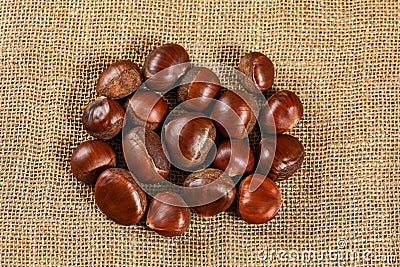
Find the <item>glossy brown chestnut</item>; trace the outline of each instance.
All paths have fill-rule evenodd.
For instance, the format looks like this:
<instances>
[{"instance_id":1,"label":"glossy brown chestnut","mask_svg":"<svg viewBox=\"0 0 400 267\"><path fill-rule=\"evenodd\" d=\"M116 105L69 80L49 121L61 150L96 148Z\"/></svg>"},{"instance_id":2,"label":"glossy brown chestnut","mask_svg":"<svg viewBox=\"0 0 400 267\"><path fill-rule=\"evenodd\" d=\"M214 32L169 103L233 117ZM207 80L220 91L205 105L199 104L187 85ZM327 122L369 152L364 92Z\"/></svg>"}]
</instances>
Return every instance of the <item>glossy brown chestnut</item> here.
<instances>
[{"instance_id":1,"label":"glossy brown chestnut","mask_svg":"<svg viewBox=\"0 0 400 267\"><path fill-rule=\"evenodd\" d=\"M127 226L137 224L143 216L147 205L146 194L135 181L130 172L124 169L116 168L112 168L102 172L96 183L94 192L96 204L103 213L110 219L119 224Z\"/></svg>"},{"instance_id":2,"label":"glossy brown chestnut","mask_svg":"<svg viewBox=\"0 0 400 267\"><path fill-rule=\"evenodd\" d=\"M272 133L281 134L286 132L295 126L299 122L303 115L303 106L300 100L296 94L287 90L283 90L279 91L270 97L265 105L260 109L259 120L260 127L268 133Z\"/></svg>"},{"instance_id":3,"label":"glossy brown chestnut","mask_svg":"<svg viewBox=\"0 0 400 267\"><path fill-rule=\"evenodd\" d=\"M151 52L147 57L145 61L143 66L143 70L144 76L146 80L146 86L154 90L159 91L165 91L174 87L176 82L184 75L188 68L190 64L182 64L189 62L189 56L185 49L181 46L173 43L169 43L157 48ZM173 66L173 68L169 68Z\"/></svg>"},{"instance_id":4,"label":"glossy brown chestnut","mask_svg":"<svg viewBox=\"0 0 400 267\"><path fill-rule=\"evenodd\" d=\"M256 87L259 91L263 92L272 87L274 80L274 66L271 60L263 54L258 52L251 52L242 57L238 69L254 83ZM245 80L239 79L242 83L245 88L250 89L254 88L254 86L249 85Z\"/></svg>"},{"instance_id":5,"label":"glossy brown chestnut","mask_svg":"<svg viewBox=\"0 0 400 267\"><path fill-rule=\"evenodd\" d=\"M99 77L96 87L97 94L100 96L105 96L110 99L120 99L129 95L136 91L140 87L142 80L141 72L138 66L134 63L128 60L123 60L113 63L107 67Z\"/></svg>"},{"instance_id":6,"label":"glossy brown chestnut","mask_svg":"<svg viewBox=\"0 0 400 267\"><path fill-rule=\"evenodd\" d=\"M212 102L212 99L216 97L220 90L220 81L216 74L209 69L204 67L195 67L191 69L183 76L181 84L178 89L178 102L184 102L188 100L195 99L191 101L184 103L184 107L189 110L198 111L202 111L209 107Z\"/></svg>"},{"instance_id":7,"label":"glossy brown chestnut","mask_svg":"<svg viewBox=\"0 0 400 267\"><path fill-rule=\"evenodd\" d=\"M183 184L183 196L186 202L195 212L204 217L210 217L218 214L224 211L230 207L234 200L236 195L236 190L234 180L221 170L212 168L208 168L206 169L194 172L186 178Z\"/></svg>"},{"instance_id":8,"label":"glossy brown chestnut","mask_svg":"<svg viewBox=\"0 0 400 267\"><path fill-rule=\"evenodd\" d=\"M125 160L127 165L137 180L143 183L157 183L163 181L168 176L170 169L170 164L163 150L161 140L157 133L147 128L139 127L134 128L124 135L123 140L123 147Z\"/></svg>"},{"instance_id":9,"label":"glossy brown chestnut","mask_svg":"<svg viewBox=\"0 0 400 267\"><path fill-rule=\"evenodd\" d=\"M123 109L118 102L108 99L104 97L99 97L91 102L85 109L82 118L82 122L85 129L89 134L97 138L105 140L109 140L113 138L122 130L125 113Z\"/></svg>"},{"instance_id":10,"label":"glossy brown chestnut","mask_svg":"<svg viewBox=\"0 0 400 267\"><path fill-rule=\"evenodd\" d=\"M74 151L71 157L70 163L72 172L75 177L79 180L85 183L90 184L94 184L101 172L108 168L116 166L116 155L112 147L103 141L99 140L89 140L81 143Z\"/></svg>"},{"instance_id":11,"label":"glossy brown chestnut","mask_svg":"<svg viewBox=\"0 0 400 267\"><path fill-rule=\"evenodd\" d=\"M230 177L244 174L245 172L249 172L253 170L254 166L254 156L253 152L249 146L249 144L242 139L232 139L230 140L225 140L218 145L216 155L213 162L214 166L218 168L226 171Z\"/></svg>"},{"instance_id":12,"label":"glossy brown chestnut","mask_svg":"<svg viewBox=\"0 0 400 267\"><path fill-rule=\"evenodd\" d=\"M185 203L183 199L178 195L174 193L168 192L161 192L156 195L152 200L149 206L146 223L149 228L166 237L171 237L180 235L184 233L187 229L190 223L191 216L190 213L189 208L187 208Z\"/></svg>"},{"instance_id":13,"label":"glossy brown chestnut","mask_svg":"<svg viewBox=\"0 0 400 267\"><path fill-rule=\"evenodd\" d=\"M240 184L238 192L238 210L241 217L247 222L253 224L261 224L269 221L275 217L279 210L282 202L281 191L272 180L262 175L257 174L253 174L246 177Z\"/></svg>"},{"instance_id":14,"label":"glossy brown chestnut","mask_svg":"<svg viewBox=\"0 0 400 267\"><path fill-rule=\"evenodd\" d=\"M242 91L225 91L219 98L215 104L210 117L215 121L218 132L225 136L232 138L243 138L251 132L256 122L257 114L256 104L254 98L246 92Z\"/></svg>"},{"instance_id":15,"label":"glossy brown chestnut","mask_svg":"<svg viewBox=\"0 0 400 267\"><path fill-rule=\"evenodd\" d=\"M300 141L296 138L290 135L276 135L276 143L275 154L274 151L274 144L270 138L263 138L260 143L258 148L259 162L257 172L265 175L268 171L268 177L276 181L284 180L288 178L299 169L304 159L304 147ZM269 171L266 166L269 161L270 163L272 159L272 163Z\"/></svg>"},{"instance_id":16,"label":"glossy brown chestnut","mask_svg":"<svg viewBox=\"0 0 400 267\"><path fill-rule=\"evenodd\" d=\"M213 147L216 134L216 130L213 122L200 113L195 112L191 112L179 116L165 125L164 140L167 149L167 153L172 161L179 167L187 169L188 168L194 168L204 163L208 156L214 157L216 155L210 155Z\"/></svg>"},{"instance_id":17,"label":"glossy brown chestnut","mask_svg":"<svg viewBox=\"0 0 400 267\"><path fill-rule=\"evenodd\" d=\"M125 107L127 115L132 119L133 124L147 127L154 131L162 122L166 116L168 112L168 105L166 101L159 95L154 92L149 91L145 90L140 90L137 92L125 102Z\"/></svg>"}]
</instances>

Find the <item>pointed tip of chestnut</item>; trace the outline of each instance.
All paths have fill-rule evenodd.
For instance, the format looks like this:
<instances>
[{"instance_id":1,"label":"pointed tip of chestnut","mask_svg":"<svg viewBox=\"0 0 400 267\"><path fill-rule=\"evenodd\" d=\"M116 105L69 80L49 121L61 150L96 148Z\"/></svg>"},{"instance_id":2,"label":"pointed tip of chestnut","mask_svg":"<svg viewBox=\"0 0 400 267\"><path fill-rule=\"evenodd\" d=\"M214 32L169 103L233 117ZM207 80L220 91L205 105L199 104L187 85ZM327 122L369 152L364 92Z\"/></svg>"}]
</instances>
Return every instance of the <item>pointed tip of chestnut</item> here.
<instances>
[{"instance_id":1,"label":"pointed tip of chestnut","mask_svg":"<svg viewBox=\"0 0 400 267\"><path fill-rule=\"evenodd\" d=\"M238 67L239 71L240 71L251 80L259 91L263 92L271 88L274 82L274 73L275 69L273 64L271 60L263 54L258 52L249 52L242 58ZM246 82L244 85L248 90L254 86L248 86Z\"/></svg>"},{"instance_id":2,"label":"pointed tip of chestnut","mask_svg":"<svg viewBox=\"0 0 400 267\"><path fill-rule=\"evenodd\" d=\"M272 133L281 134L286 132L293 128L301 119L303 115L303 106L298 96L293 92L286 90L282 90L272 95L268 100L266 104L261 108L259 118L260 127L267 133Z\"/></svg>"},{"instance_id":3,"label":"pointed tip of chestnut","mask_svg":"<svg viewBox=\"0 0 400 267\"><path fill-rule=\"evenodd\" d=\"M99 97L94 100L86 107L82 116L82 123L86 131L91 135L97 138L104 140L109 140L115 137L122 129L125 115L125 113L123 109L118 102L108 99L104 97Z\"/></svg>"},{"instance_id":4,"label":"pointed tip of chestnut","mask_svg":"<svg viewBox=\"0 0 400 267\"><path fill-rule=\"evenodd\" d=\"M304 159L304 146L298 139L293 136L289 135L276 135L276 144L275 151L273 150L275 145L271 140L267 138L263 138L260 143L258 148L259 154L259 165L257 168L257 172L265 175L268 171L268 176L275 181L279 181L287 179L295 173L301 166ZM271 164L269 171L266 167L270 162Z\"/></svg>"},{"instance_id":5,"label":"pointed tip of chestnut","mask_svg":"<svg viewBox=\"0 0 400 267\"><path fill-rule=\"evenodd\" d=\"M145 212L147 204L146 194L135 181L130 172L124 169L116 168L112 168L102 172L96 183L94 192L96 204L103 213L110 219L119 224L126 226L137 224L143 216Z\"/></svg>"},{"instance_id":6,"label":"pointed tip of chestnut","mask_svg":"<svg viewBox=\"0 0 400 267\"><path fill-rule=\"evenodd\" d=\"M96 87L97 94L100 96L105 96L111 99L120 99L125 97L131 94L137 90L140 86L142 82L142 78L140 69L136 64L129 60L122 60L113 63L106 68L99 77Z\"/></svg>"},{"instance_id":7,"label":"pointed tip of chestnut","mask_svg":"<svg viewBox=\"0 0 400 267\"><path fill-rule=\"evenodd\" d=\"M159 91L165 91L174 87L175 83L183 76L189 67L189 64L183 64L189 62L189 56L186 50L180 45L172 43L167 43L157 48L150 52L145 61L143 66L143 70L144 76L146 80L146 86L154 90ZM172 68L172 66L176 66Z\"/></svg>"},{"instance_id":8,"label":"pointed tip of chestnut","mask_svg":"<svg viewBox=\"0 0 400 267\"><path fill-rule=\"evenodd\" d=\"M183 184L183 196L187 204L198 214L204 217L209 217L214 216L228 209L233 202L236 196L236 188L233 179L221 170L212 168L209 168L191 173L185 180Z\"/></svg>"},{"instance_id":9,"label":"pointed tip of chestnut","mask_svg":"<svg viewBox=\"0 0 400 267\"><path fill-rule=\"evenodd\" d=\"M260 224L265 223L273 219L279 211L282 203L282 197L281 192L277 185L272 180L265 176L257 174L253 174L246 177L240 184L238 192L238 211L243 220L252 224Z\"/></svg>"},{"instance_id":10,"label":"pointed tip of chestnut","mask_svg":"<svg viewBox=\"0 0 400 267\"><path fill-rule=\"evenodd\" d=\"M94 184L99 176L105 169L116 166L116 155L112 147L103 141L99 140L91 140L83 142L76 148L72 154L70 162L72 172L75 177L79 180L87 184Z\"/></svg>"},{"instance_id":11,"label":"pointed tip of chestnut","mask_svg":"<svg viewBox=\"0 0 400 267\"><path fill-rule=\"evenodd\" d=\"M181 235L188 229L190 222L191 217L189 209L183 199L178 195L174 193L170 192L162 192L155 195L150 204L147 215L146 223L149 228L166 237L172 237Z\"/></svg>"}]
</instances>

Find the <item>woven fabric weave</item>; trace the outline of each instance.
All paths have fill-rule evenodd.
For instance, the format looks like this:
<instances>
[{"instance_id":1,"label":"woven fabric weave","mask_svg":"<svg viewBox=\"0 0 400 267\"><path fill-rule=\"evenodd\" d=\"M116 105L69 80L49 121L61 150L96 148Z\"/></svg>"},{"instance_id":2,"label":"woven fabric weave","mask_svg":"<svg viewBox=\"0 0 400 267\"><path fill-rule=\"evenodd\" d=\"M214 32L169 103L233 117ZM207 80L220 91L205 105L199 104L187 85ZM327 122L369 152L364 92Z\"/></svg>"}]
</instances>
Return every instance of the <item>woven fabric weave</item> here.
<instances>
[{"instance_id":1,"label":"woven fabric weave","mask_svg":"<svg viewBox=\"0 0 400 267\"><path fill-rule=\"evenodd\" d=\"M400 263L400 55L400 9L398 1L346 0L320 1L172 1L84 1L80 0L26 1L1 1L0 128L0 266L299 266L299 262L285 262L276 257L264 258L265 250L303 251L310 250L320 252L338 247L360 251L369 251L376 255L397 255L397 263L385 261L339 261L324 257L322 261L305 262L309 266L331 265L392 266ZM275 90L287 89L296 92L304 103L304 117L298 126L290 132L302 141L307 152L302 168L291 179L279 183L284 199L281 211L273 221L262 225L248 225L235 214L234 209L207 220L194 214L190 229L181 237L167 239L147 229L144 224L123 228L104 217L94 203L93 188L77 182L70 171L69 160L73 149L81 142L90 138L84 130L80 121L83 108L95 97L95 85L100 72L113 62L122 59L130 59L141 65L150 50L168 41L183 45L188 50L192 61L220 63L235 67L246 52L259 51L269 56L276 66ZM173 172L177 179L181 174Z\"/></svg>"}]
</instances>

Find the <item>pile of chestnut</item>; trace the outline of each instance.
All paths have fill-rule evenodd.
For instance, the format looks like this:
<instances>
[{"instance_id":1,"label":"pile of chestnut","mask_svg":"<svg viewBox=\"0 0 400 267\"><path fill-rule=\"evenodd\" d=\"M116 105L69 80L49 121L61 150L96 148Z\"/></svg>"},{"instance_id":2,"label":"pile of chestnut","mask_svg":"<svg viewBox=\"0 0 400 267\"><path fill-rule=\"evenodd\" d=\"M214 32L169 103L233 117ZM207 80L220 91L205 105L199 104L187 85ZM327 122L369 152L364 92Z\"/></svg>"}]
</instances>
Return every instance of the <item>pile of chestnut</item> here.
<instances>
[{"instance_id":1,"label":"pile of chestnut","mask_svg":"<svg viewBox=\"0 0 400 267\"><path fill-rule=\"evenodd\" d=\"M273 86L274 78L274 66L270 59L258 52L250 52L241 59L238 69L246 78L240 82L246 90L223 90L218 77L211 69L204 67L190 67L188 54L182 46L170 43L154 49L147 57L141 70L136 64L126 59L109 65L99 77L96 87L98 97L85 108L82 118L84 128L95 140L84 141L73 152L70 163L73 175L79 180L87 184L95 184L94 193L97 206L109 218L119 224L128 226L139 223L145 213L147 226L163 236L177 236L185 232L189 225L192 211L204 217L214 216L228 209L236 199L237 211L246 222L257 224L264 223L274 218L279 211L282 201L281 192L275 182L289 178L301 165L304 158L304 147L297 138L284 133L293 128L303 116L303 107L301 101L293 92L282 90L269 97L259 110L254 111L251 98L252 90L264 93ZM212 167L200 167L187 176L182 185L182 194L167 191L158 193L150 199L139 184L155 184L168 179L172 160L185 169L203 165L218 137L218 143L212 154ZM117 155L107 141L118 136L128 120L131 125L145 125L141 127L133 127L123 136L124 158L130 171L116 167ZM172 91L187 112L179 115L170 121L166 121L170 106L160 94L178 82L182 84ZM245 138L253 129L257 122L260 128L268 134L261 139L257 153L253 153ZM165 145L169 150L163 149L160 132L163 128ZM167 72L162 76L152 79L161 71ZM219 197L211 201L206 200L212 195ZM146 90L138 90L145 81ZM168 69L173 66L182 66L172 71ZM205 110L211 111L204 117ZM181 153L174 153L178 148ZM235 176L239 185L236 187ZM258 185L252 189L252 184Z\"/></svg>"}]
</instances>

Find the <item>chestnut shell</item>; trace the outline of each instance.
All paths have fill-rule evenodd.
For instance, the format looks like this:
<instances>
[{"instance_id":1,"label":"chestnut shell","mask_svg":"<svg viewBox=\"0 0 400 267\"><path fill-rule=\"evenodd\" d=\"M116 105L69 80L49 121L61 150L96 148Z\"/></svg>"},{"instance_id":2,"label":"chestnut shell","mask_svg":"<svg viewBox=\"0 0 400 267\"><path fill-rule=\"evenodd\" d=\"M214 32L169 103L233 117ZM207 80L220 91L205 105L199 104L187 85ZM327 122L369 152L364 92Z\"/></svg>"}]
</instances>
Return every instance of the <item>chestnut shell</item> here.
<instances>
[{"instance_id":1,"label":"chestnut shell","mask_svg":"<svg viewBox=\"0 0 400 267\"><path fill-rule=\"evenodd\" d=\"M109 218L119 224L127 226L136 224L140 221L144 214L147 206L146 194L138 185L135 181L130 172L124 169L116 168L112 168L102 172L96 183L94 191L95 199L97 205L102 212Z\"/></svg>"},{"instance_id":2,"label":"chestnut shell","mask_svg":"<svg viewBox=\"0 0 400 267\"><path fill-rule=\"evenodd\" d=\"M268 172L268 177L276 181L284 180L288 178L296 172L301 166L304 159L304 147L300 141L296 138L290 135L276 135L276 144L275 153L273 150L273 142L268 138L263 138L260 143L258 149L259 161L259 165L257 171L258 173L265 174ZM263 162L270 162L272 159L272 163L269 172L263 166Z\"/></svg>"},{"instance_id":3,"label":"chestnut shell","mask_svg":"<svg viewBox=\"0 0 400 267\"><path fill-rule=\"evenodd\" d=\"M100 140L91 140L83 142L76 148L72 154L70 162L72 172L75 177L79 180L87 184L94 184L99 176L105 169L116 166L116 155L112 147L105 142Z\"/></svg>"},{"instance_id":4,"label":"chestnut shell","mask_svg":"<svg viewBox=\"0 0 400 267\"><path fill-rule=\"evenodd\" d=\"M274 218L279 211L282 201L281 191L275 183L270 179L262 175L257 174L253 174L246 177L240 184L238 192L238 211L240 215L246 222L254 224L259 224L267 222ZM252 187L251 186L253 183L258 186L255 190L251 192Z\"/></svg>"},{"instance_id":5,"label":"chestnut shell","mask_svg":"<svg viewBox=\"0 0 400 267\"><path fill-rule=\"evenodd\" d=\"M227 137L234 138L243 138L251 132L256 122L257 112L256 103L253 97L246 92L242 91L234 91L230 90L223 93L215 104L211 114L211 119L213 119L216 125L218 132Z\"/></svg>"},{"instance_id":6,"label":"chestnut shell","mask_svg":"<svg viewBox=\"0 0 400 267\"><path fill-rule=\"evenodd\" d=\"M253 81L254 84L259 91L263 92L271 88L274 82L274 66L271 60L263 54L258 52L251 52L243 56L238 67L239 71L241 71L246 76ZM251 90L254 87L242 82L245 87L246 88Z\"/></svg>"},{"instance_id":7,"label":"chestnut shell","mask_svg":"<svg viewBox=\"0 0 400 267\"><path fill-rule=\"evenodd\" d=\"M152 200L149 206L146 223L149 228L166 237L170 237L177 236L182 234L188 229L190 222L191 217L189 209L184 201L180 196L174 193L170 192L161 192L156 195ZM167 204L168 203L176 204L175 205Z\"/></svg>"},{"instance_id":8,"label":"chestnut shell","mask_svg":"<svg viewBox=\"0 0 400 267\"><path fill-rule=\"evenodd\" d=\"M99 97L91 102L85 109L82 118L82 122L85 130L91 135L97 138L104 140L109 140L115 137L122 129L125 115L125 113L123 109L118 102L108 99L104 97Z\"/></svg>"},{"instance_id":9,"label":"chestnut shell","mask_svg":"<svg viewBox=\"0 0 400 267\"><path fill-rule=\"evenodd\" d=\"M100 96L105 96L110 99L120 99L125 97L133 93L141 86L142 80L141 72L139 68L136 64L129 60L121 60L113 63L105 69L99 77L96 87L97 94Z\"/></svg>"},{"instance_id":10,"label":"chestnut shell","mask_svg":"<svg viewBox=\"0 0 400 267\"><path fill-rule=\"evenodd\" d=\"M286 132L291 129L299 122L303 115L303 106L298 96L293 92L286 90L282 90L274 94L268 99L267 104L269 105L265 105L261 108L259 116L259 123L263 130L268 133L272 133L281 134Z\"/></svg>"},{"instance_id":11,"label":"chestnut shell","mask_svg":"<svg viewBox=\"0 0 400 267\"><path fill-rule=\"evenodd\" d=\"M126 113L132 121L133 124L136 125L145 126L152 130L154 130L158 128L167 115L169 108L167 103L161 96L154 92L145 90L140 90L133 95L133 96L128 98L125 104Z\"/></svg>"},{"instance_id":12,"label":"chestnut shell","mask_svg":"<svg viewBox=\"0 0 400 267\"><path fill-rule=\"evenodd\" d=\"M234 180L221 170L212 168L208 168L206 169L191 173L185 180L183 184L183 196L186 202L195 212L204 217L210 217L218 214L228 209L233 202L236 196L236 189ZM197 205L200 203L208 203L203 205ZM205 186L211 183L213 185Z\"/></svg>"},{"instance_id":13,"label":"chestnut shell","mask_svg":"<svg viewBox=\"0 0 400 267\"><path fill-rule=\"evenodd\" d=\"M186 50L181 46L177 44L172 43L168 43L161 46L157 48L150 52L145 61L143 66L143 70L144 76L146 80L146 86L154 90L159 91L165 91L174 87L176 82L184 75L190 65L182 63L189 63L189 56ZM179 66L175 66L175 65L184 64ZM169 68L174 65L175 67ZM164 71L161 73L159 72Z\"/></svg>"}]
</instances>

